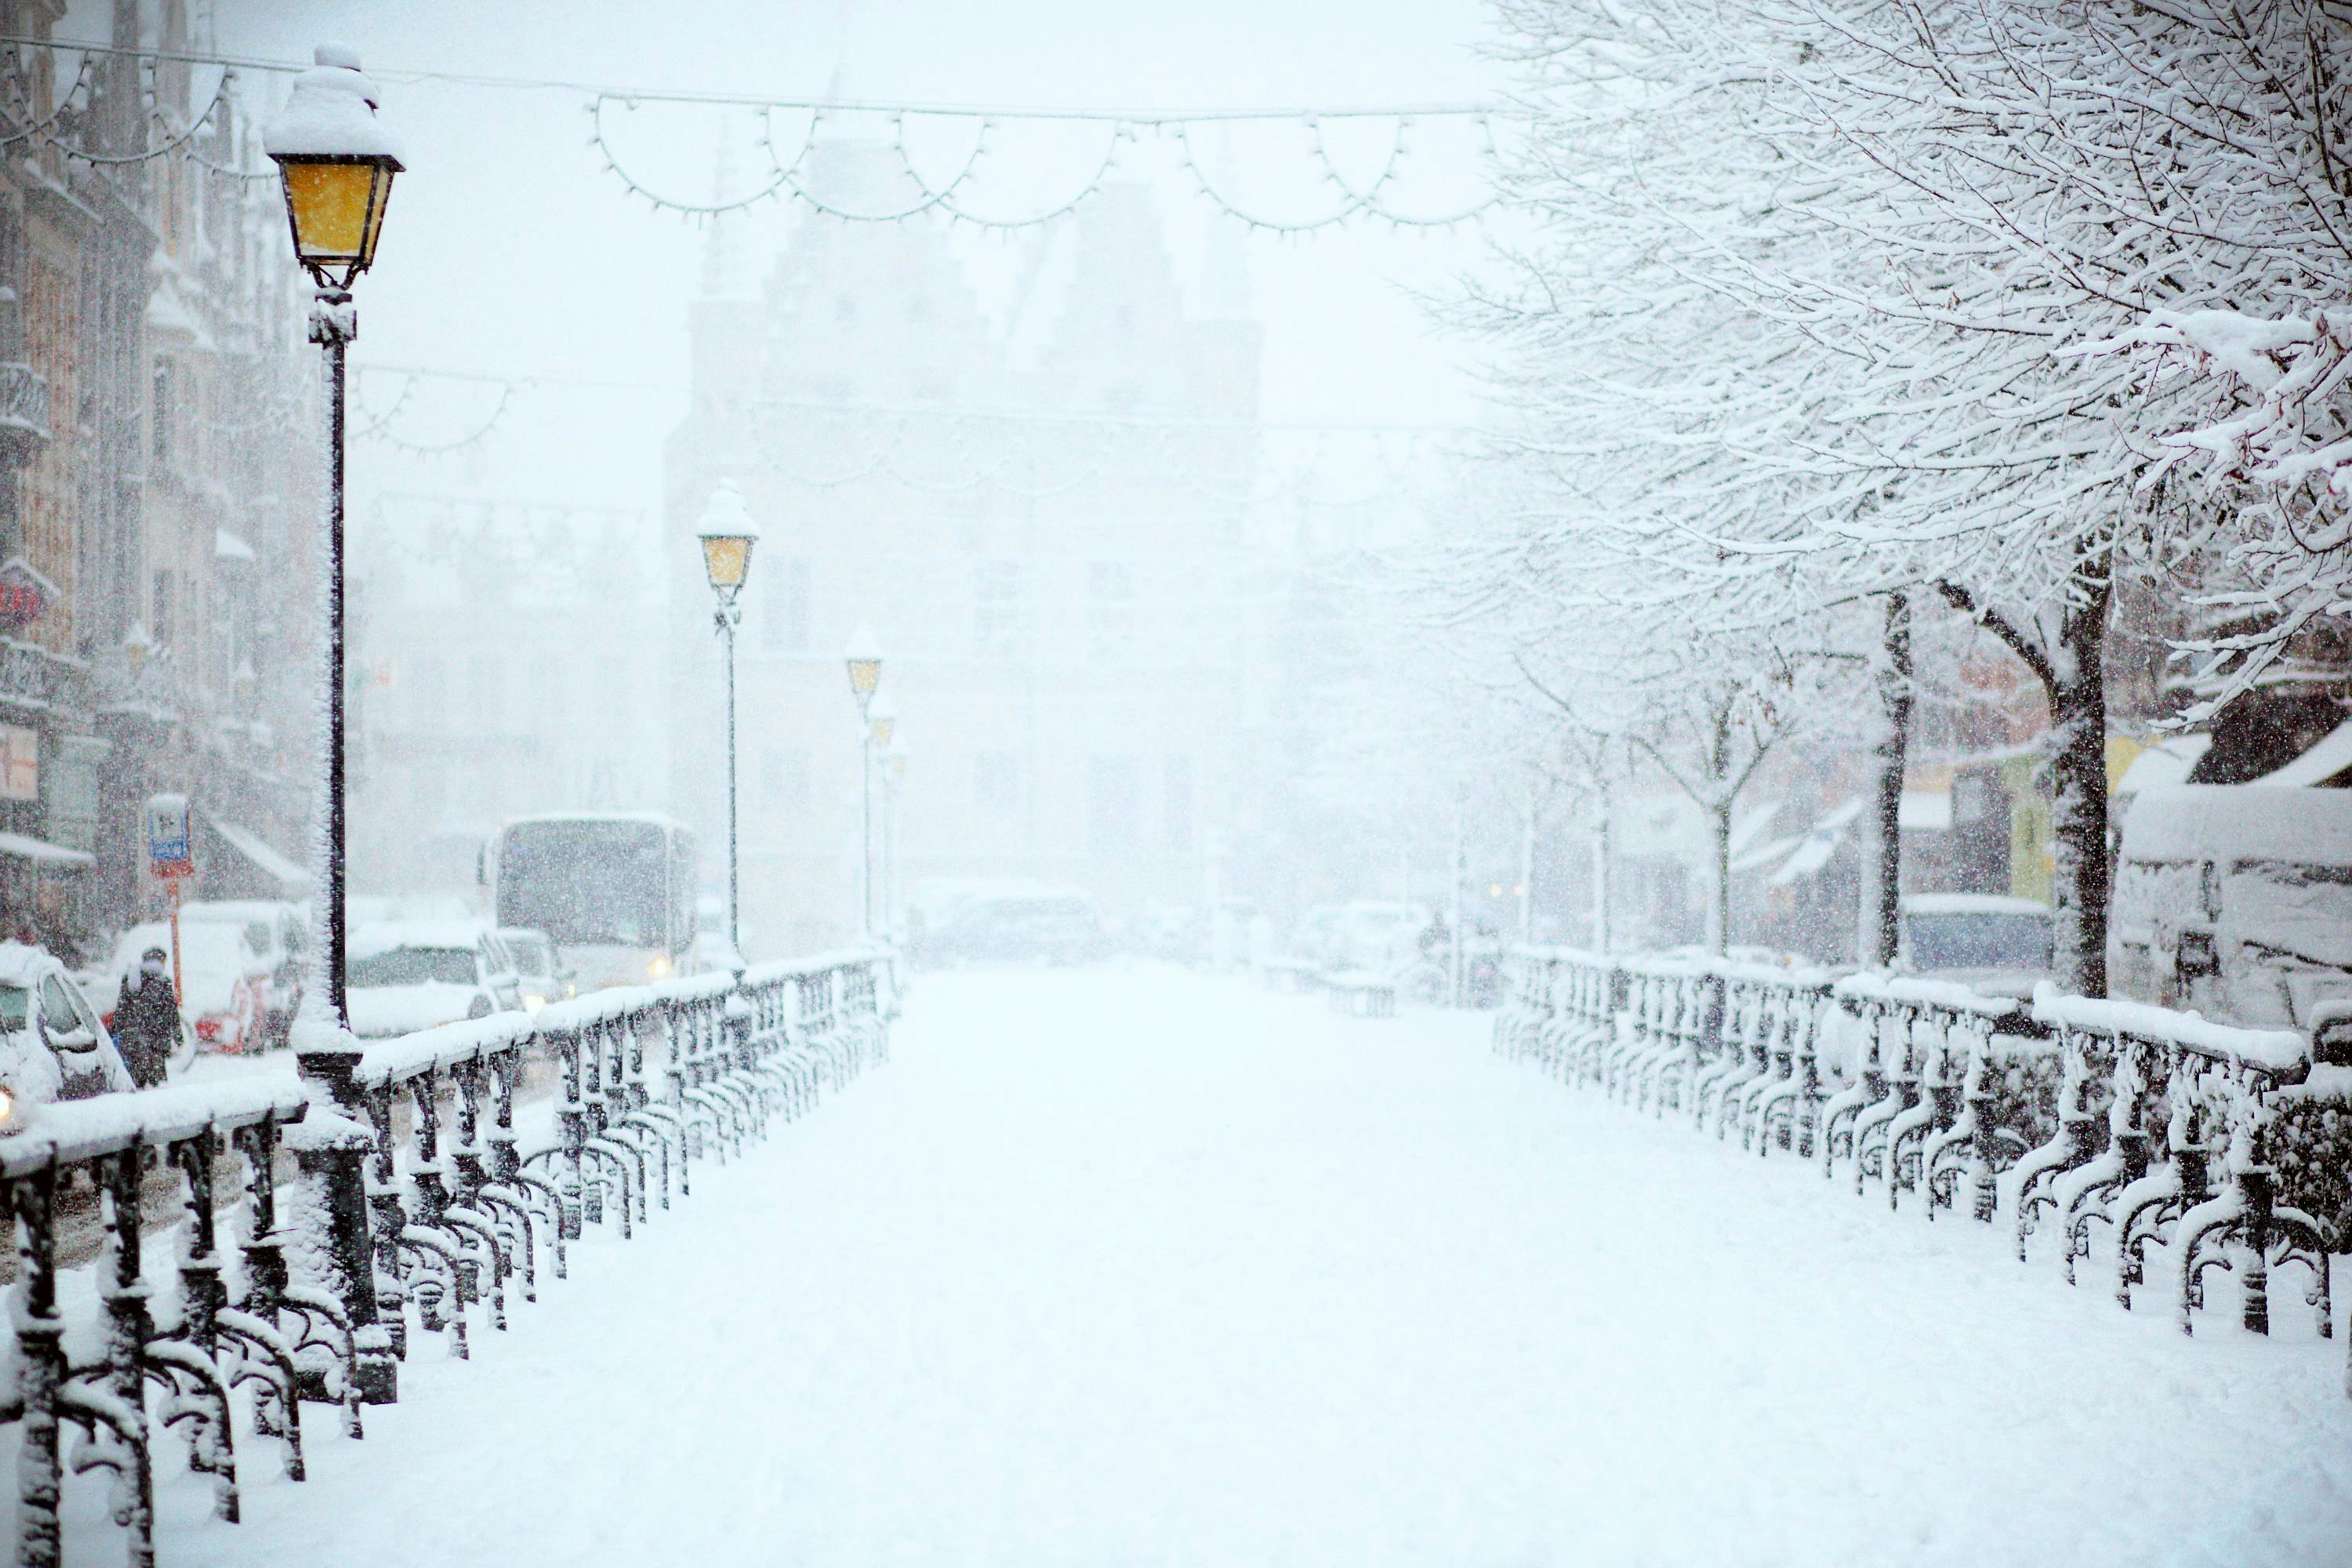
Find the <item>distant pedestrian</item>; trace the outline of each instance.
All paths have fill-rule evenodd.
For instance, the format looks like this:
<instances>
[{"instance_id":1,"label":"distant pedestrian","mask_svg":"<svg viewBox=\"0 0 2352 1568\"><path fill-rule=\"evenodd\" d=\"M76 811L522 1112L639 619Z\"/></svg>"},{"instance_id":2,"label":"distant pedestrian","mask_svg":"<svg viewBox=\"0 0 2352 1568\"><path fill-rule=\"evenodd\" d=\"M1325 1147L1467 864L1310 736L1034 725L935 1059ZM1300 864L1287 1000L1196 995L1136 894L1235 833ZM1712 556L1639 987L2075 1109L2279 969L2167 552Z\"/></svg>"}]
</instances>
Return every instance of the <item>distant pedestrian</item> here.
<instances>
[{"instance_id":1,"label":"distant pedestrian","mask_svg":"<svg viewBox=\"0 0 2352 1568\"><path fill-rule=\"evenodd\" d=\"M114 1042L138 1088L152 1087L165 1082L168 1063L178 1047L181 1023L180 1011L167 970L167 956L163 947L150 947L142 957L136 987L127 976L122 984L114 1016Z\"/></svg>"}]
</instances>

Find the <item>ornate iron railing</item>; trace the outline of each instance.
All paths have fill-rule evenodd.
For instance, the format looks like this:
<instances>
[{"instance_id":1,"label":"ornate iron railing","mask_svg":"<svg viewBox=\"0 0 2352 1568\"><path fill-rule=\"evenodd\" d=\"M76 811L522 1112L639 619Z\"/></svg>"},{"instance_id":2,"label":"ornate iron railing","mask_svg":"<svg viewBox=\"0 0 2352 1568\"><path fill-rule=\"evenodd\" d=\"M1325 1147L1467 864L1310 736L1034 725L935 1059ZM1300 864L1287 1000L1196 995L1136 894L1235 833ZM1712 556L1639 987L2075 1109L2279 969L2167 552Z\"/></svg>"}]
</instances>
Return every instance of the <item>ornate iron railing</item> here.
<instances>
[{"instance_id":1,"label":"ornate iron railing","mask_svg":"<svg viewBox=\"0 0 2352 1568\"><path fill-rule=\"evenodd\" d=\"M2044 985L2028 1003L1921 978L1822 971L1675 955L1601 956L1557 948L1521 948L1508 958L1496 1050L1660 1117L1676 1116L1765 1156L1783 1151L1899 1207L1908 1193L1927 1217L1963 1207L1979 1222L2006 1222L2018 1258L2054 1250L2071 1284L2102 1239L2117 1301L2127 1310L2155 1278L2184 1332L2192 1331L2210 1270L2238 1273L2246 1329L2268 1333L2274 1270L2299 1266L2320 1336L2331 1335L2331 1253L2352 1250L2352 1010L2323 1022L2314 1034L2236 1028L2149 1005L2065 996Z\"/></svg>"},{"instance_id":2,"label":"ornate iron railing","mask_svg":"<svg viewBox=\"0 0 2352 1568\"><path fill-rule=\"evenodd\" d=\"M452 1356L468 1357L475 1330L504 1332L547 1274L565 1278L568 1246L599 1225L625 1238L688 1191L698 1164L729 1160L886 1056L896 987L888 958L863 952L588 995L527 1016L505 1014L369 1045L332 1086L272 1074L39 1108L24 1131L0 1140L0 1178L17 1232L13 1386L0 1388L0 1421L17 1424L16 1562L30 1568L60 1564L67 1434L79 1432L69 1469L107 1473L107 1507L134 1565L154 1563L154 1449L168 1427L184 1429L191 1469L212 1479L215 1516L233 1522L240 1512L236 1426L270 1442L289 1479L304 1476L303 1404L330 1404L347 1436L362 1436L363 1405L394 1398L397 1368L419 1334L439 1334ZM152 1278L142 1242L172 1225L182 1227L173 1279ZM93 1267L68 1266L90 1238L62 1234L60 1214L97 1231Z\"/></svg>"}]
</instances>

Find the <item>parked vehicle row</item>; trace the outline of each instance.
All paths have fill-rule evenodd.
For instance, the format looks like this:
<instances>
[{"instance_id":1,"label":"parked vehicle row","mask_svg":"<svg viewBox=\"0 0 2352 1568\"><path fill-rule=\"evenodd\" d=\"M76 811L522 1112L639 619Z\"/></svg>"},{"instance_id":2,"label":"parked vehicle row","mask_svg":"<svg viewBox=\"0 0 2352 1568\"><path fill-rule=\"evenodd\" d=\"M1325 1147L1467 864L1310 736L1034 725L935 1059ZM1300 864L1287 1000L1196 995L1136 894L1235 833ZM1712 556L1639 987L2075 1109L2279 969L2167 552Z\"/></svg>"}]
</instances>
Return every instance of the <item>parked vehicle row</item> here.
<instances>
[{"instance_id":1,"label":"parked vehicle row","mask_svg":"<svg viewBox=\"0 0 2352 1568\"><path fill-rule=\"evenodd\" d=\"M392 1037L502 1011L535 1012L549 1003L577 994L577 981L552 942L542 932L520 928L492 928L474 921L424 920L389 922L362 928L351 937L346 962L347 1008L352 1031L362 1038Z\"/></svg>"}]
</instances>

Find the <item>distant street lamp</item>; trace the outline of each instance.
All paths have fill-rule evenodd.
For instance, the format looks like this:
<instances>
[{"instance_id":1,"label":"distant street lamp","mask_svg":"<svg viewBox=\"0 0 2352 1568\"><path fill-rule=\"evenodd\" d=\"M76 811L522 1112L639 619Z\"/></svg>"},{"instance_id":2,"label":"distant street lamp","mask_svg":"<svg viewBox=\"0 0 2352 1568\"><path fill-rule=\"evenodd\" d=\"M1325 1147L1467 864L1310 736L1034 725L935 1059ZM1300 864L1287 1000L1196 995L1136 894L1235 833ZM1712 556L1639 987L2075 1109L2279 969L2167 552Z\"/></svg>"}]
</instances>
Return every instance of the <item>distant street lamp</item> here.
<instances>
[{"instance_id":1,"label":"distant street lamp","mask_svg":"<svg viewBox=\"0 0 2352 1568\"><path fill-rule=\"evenodd\" d=\"M888 928L887 887L887 861L888 806L887 796L883 804L881 822L877 832L872 807L874 783L896 732L897 714L895 701L889 692L879 693L868 707L865 765L867 781L867 932Z\"/></svg>"},{"instance_id":2,"label":"distant street lamp","mask_svg":"<svg viewBox=\"0 0 2352 1568\"><path fill-rule=\"evenodd\" d=\"M869 716L882 672L883 656L869 625L860 622L844 656L851 691L859 710L861 778L863 807L861 893L864 931L870 936L874 931L873 864L873 745Z\"/></svg>"},{"instance_id":3,"label":"distant street lamp","mask_svg":"<svg viewBox=\"0 0 2352 1568\"><path fill-rule=\"evenodd\" d=\"M902 859L904 824L904 786L908 752L903 734L894 738L884 759L887 783L884 833L886 877L884 886L885 909L891 930L897 931L904 906Z\"/></svg>"},{"instance_id":4,"label":"distant street lamp","mask_svg":"<svg viewBox=\"0 0 2352 1568\"><path fill-rule=\"evenodd\" d=\"M134 623L125 637L123 646L126 661L131 674L135 679L143 670L145 665L153 649L153 642L142 623Z\"/></svg>"},{"instance_id":5,"label":"distant street lamp","mask_svg":"<svg viewBox=\"0 0 2352 1568\"><path fill-rule=\"evenodd\" d=\"M735 640L740 613L738 602L760 533L734 481L723 480L715 488L705 509L698 531L708 580L717 598L716 625L725 647L728 806L729 944L735 961L740 963Z\"/></svg>"},{"instance_id":6,"label":"distant street lamp","mask_svg":"<svg viewBox=\"0 0 2352 1568\"><path fill-rule=\"evenodd\" d=\"M351 48L322 44L314 50L314 68L296 77L286 108L265 130L264 148L279 167L296 256L316 283L308 334L326 353L330 419L327 537L328 574L326 703L328 715L324 900L327 1004L338 1028L348 1026L346 1001L344 644L344 470L347 348L357 333L350 285L373 263L394 176L404 169L396 139L376 117L377 93Z\"/></svg>"}]
</instances>

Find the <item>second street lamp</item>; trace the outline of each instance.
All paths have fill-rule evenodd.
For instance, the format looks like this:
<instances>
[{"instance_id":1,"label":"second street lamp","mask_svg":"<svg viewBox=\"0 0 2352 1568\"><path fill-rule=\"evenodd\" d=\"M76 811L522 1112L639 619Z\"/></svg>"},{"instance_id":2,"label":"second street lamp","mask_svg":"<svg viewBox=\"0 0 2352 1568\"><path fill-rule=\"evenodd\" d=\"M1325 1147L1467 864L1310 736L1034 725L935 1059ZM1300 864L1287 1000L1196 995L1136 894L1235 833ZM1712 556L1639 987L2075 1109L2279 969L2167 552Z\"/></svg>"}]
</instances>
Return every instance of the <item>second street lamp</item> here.
<instances>
[{"instance_id":1,"label":"second street lamp","mask_svg":"<svg viewBox=\"0 0 2352 1568\"><path fill-rule=\"evenodd\" d=\"M722 480L712 491L698 530L707 577L717 599L716 626L724 646L726 677L729 916L728 939L732 961L740 965L737 742L735 660L735 634L741 616L739 602L760 532L735 483Z\"/></svg>"},{"instance_id":2,"label":"second street lamp","mask_svg":"<svg viewBox=\"0 0 2352 1568\"><path fill-rule=\"evenodd\" d=\"M872 866L872 742L868 718L882 672L883 657L870 626L861 621L844 657L849 685L859 711L861 780L863 807L862 850L864 858L860 881L864 932L870 936L873 930L871 875Z\"/></svg>"},{"instance_id":3,"label":"second street lamp","mask_svg":"<svg viewBox=\"0 0 2352 1568\"><path fill-rule=\"evenodd\" d=\"M873 935L877 928L877 900L881 890L881 876L877 862L877 844L874 816L874 785L879 762L890 745L897 721L895 701L887 691L874 698L868 705L863 759L866 790L865 858L866 872L865 909L866 935Z\"/></svg>"}]
</instances>

